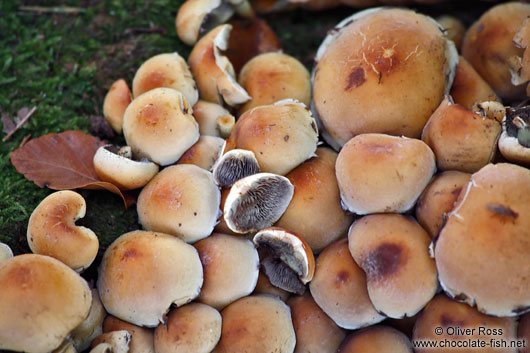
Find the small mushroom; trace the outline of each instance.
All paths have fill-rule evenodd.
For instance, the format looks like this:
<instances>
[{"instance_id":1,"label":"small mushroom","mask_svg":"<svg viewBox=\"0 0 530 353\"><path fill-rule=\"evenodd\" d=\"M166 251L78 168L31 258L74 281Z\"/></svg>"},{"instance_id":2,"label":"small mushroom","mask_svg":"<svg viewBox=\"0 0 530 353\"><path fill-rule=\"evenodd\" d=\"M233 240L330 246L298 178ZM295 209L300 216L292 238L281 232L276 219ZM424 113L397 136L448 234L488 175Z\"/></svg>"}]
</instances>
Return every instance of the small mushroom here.
<instances>
[{"instance_id":1,"label":"small mushroom","mask_svg":"<svg viewBox=\"0 0 530 353\"><path fill-rule=\"evenodd\" d=\"M92 348L89 353L114 353L114 351L112 345L108 343L105 343L103 342Z\"/></svg>"},{"instance_id":2,"label":"small mushroom","mask_svg":"<svg viewBox=\"0 0 530 353\"><path fill-rule=\"evenodd\" d=\"M1 264L6 261L13 257L13 253L9 245L0 242L0 264Z\"/></svg>"},{"instance_id":3,"label":"small mushroom","mask_svg":"<svg viewBox=\"0 0 530 353\"><path fill-rule=\"evenodd\" d=\"M99 244L96 234L91 230L85 227L75 225L75 221L85 216L86 206L84 198L76 192L68 190L64 190L49 194L35 209L29 219L27 233L27 240L30 248L33 253L54 257L78 272L82 271L91 265L97 255Z\"/></svg>"},{"instance_id":4,"label":"small mushroom","mask_svg":"<svg viewBox=\"0 0 530 353\"><path fill-rule=\"evenodd\" d=\"M505 158L510 161L524 165L530 166L530 106L525 106L520 108L510 108L506 109L506 114L503 123L502 132L498 143L500 151Z\"/></svg>"},{"instance_id":5,"label":"small mushroom","mask_svg":"<svg viewBox=\"0 0 530 353\"><path fill-rule=\"evenodd\" d=\"M102 328L103 321L106 315L106 312L100 299L97 290L95 288L91 289L92 301L89 314L82 323L73 330L70 335L70 339L73 343L76 350L80 352L84 351L90 347L92 340L103 333Z\"/></svg>"},{"instance_id":6,"label":"small mushroom","mask_svg":"<svg viewBox=\"0 0 530 353\"><path fill-rule=\"evenodd\" d=\"M222 154L224 148L225 140L219 137L209 136L200 136L198 141L185 152L178 161L177 164L192 164L208 171L210 171L215 163Z\"/></svg>"},{"instance_id":7,"label":"small mushroom","mask_svg":"<svg viewBox=\"0 0 530 353\"><path fill-rule=\"evenodd\" d=\"M193 115L199 125L199 131L201 136L204 135L219 137L224 138L228 138L235 123L235 117L227 110L218 104L209 102L200 99L193 107Z\"/></svg>"},{"instance_id":8,"label":"small mushroom","mask_svg":"<svg viewBox=\"0 0 530 353\"><path fill-rule=\"evenodd\" d=\"M351 333L347 336L341 344L338 353L378 353L382 352L403 353L413 353L413 347L409 338L399 331L389 326L378 325L372 327L366 328L362 330Z\"/></svg>"},{"instance_id":9,"label":"small mushroom","mask_svg":"<svg viewBox=\"0 0 530 353\"><path fill-rule=\"evenodd\" d=\"M125 80L121 79L114 82L107 93L104 100L103 107L103 113L105 118L110 124L114 131L120 135L122 132L122 128L124 112L132 100L132 94Z\"/></svg>"},{"instance_id":10,"label":"small mushroom","mask_svg":"<svg viewBox=\"0 0 530 353\"><path fill-rule=\"evenodd\" d=\"M460 50L466 30L466 29L462 21L455 17L450 15L443 15L435 19L443 27L446 32L446 38L454 42L456 49Z\"/></svg>"},{"instance_id":11,"label":"small mushroom","mask_svg":"<svg viewBox=\"0 0 530 353\"><path fill-rule=\"evenodd\" d=\"M128 353L155 353L154 344L154 329L142 327L126 322L108 314L103 323L103 332L107 333L124 330L130 334L129 349Z\"/></svg>"},{"instance_id":12,"label":"small mushroom","mask_svg":"<svg viewBox=\"0 0 530 353\"><path fill-rule=\"evenodd\" d=\"M238 149L234 149L227 152L217 160L212 169L213 176L217 184L223 188L229 188L237 181L243 178L260 172L260 166L253 152L251 151Z\"/></svg>"},{"instance_id":13,"label":"small mushroom","mask_svg":"<svg viewBox=\"0 0 530 353\"><path fill-rule=\"evenodd\" d=\"M92 348L94 348L101 344L106 343L110 345L113 353L129 353L129 346L131 338L131 334L125 330L118 330L120 331L115 331L104 333L97 337L92 341Z\"/></svg>"}]
</instances>

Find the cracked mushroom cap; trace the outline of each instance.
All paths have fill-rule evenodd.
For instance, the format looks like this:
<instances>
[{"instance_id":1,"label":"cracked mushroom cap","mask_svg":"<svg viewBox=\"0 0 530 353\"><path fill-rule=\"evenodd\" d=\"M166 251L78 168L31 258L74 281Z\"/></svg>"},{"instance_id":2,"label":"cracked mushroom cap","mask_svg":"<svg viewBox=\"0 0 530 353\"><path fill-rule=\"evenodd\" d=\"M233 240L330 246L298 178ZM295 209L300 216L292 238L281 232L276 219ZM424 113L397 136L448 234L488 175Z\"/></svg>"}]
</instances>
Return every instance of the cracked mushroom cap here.
<instances>
[{"instance_id":1,"label":"cracked mushroom cap","mask_svg":"<svg viewBox=\"0 0 530 353\"><path fill-rule=\"evenodd\" d=\"M258 352L293 352L296 344L296 339L289 307L278 298L266 295L255 295L240 299L226 307L221 313L223 322L222 326L221 339L213 352L218 353L228 352L233 353Z\"/></svg>"},{"instance_id":2,"label":"cracked mushroom cap","mask_svg":"<svg viewBox=\"0 0 530 353\"><path fill-rule=\"evenodd\" d=\"M24 254L12 258L0 265L0 341L0 349L30 352L48 352L58 347L69 333L81 323L89 313L92 300L90 290L85 280L69 267L52 257L34 254Z\"/></svg>"},{"instance_id":3,"label":"cracked mushroom cap","mask_svg":"<svg viewBox=\"0 0 530 353\"><path fill-rule=\"evenodd\" d=\"M173 236L165 234L146 231L134 231L121 235L106 250L99 268L99 273L97 285L101 300L108 313L120 319L139 326L154 327L164 320L164 315L169 309L172 304L180 306L189 302L198 296L203 282L203 271L197 251L192 246Z\"/></svg>"},{"instance_id":4,"label":"cracked mushroom cap","mask_svg":"<svg viewBox=\"0 0 530 353\"><path fill-rule=\"evenodd\" d=\"M377 311L386 316L393 318L411 317L421 310L432 298L436 293L438 286L437 272L434 261L429 254L430 236L415 220L406 216L395 214L368 215L356 221L350 229L348 237L350 252L356 263L363 269L366 274L369 297Z\"/></svg>"},{"instance_id":5,"label":"cracked mushroom cap","mask_svg":"<svg viewBox=\"0 0 530 353\"><path fill-rule=\"evenodd\" d=\"M177 52L171 53L160 54L153 57L144 62L136 72L132 83L133 95L135 99L142 94L153 89L162 87L171 88L180 92L191 107L198 101L198 91L192 75L185 61Z\"/></svg>"},{"instance_id":6,"label":"cracked mushroom cap","mask_svg":"<svg viewBox=\"0 0 530 353\"><path fill-rule=\"evenodd\" d=\"M450 95L453 99L455 103L462 105L468 109L472 109L475 104L487 101L493 101L498 100L498 97L490 86L464 57L460 56L458 64L456 68L456 72L453 84L450 91Z\"/></svg>"},{"instance_id":7,"label":"cracked mushroom cap","mask_svg":"<svg viewBox=\"0 0 530 353\"><path fill-rule=\"evenodd\" d=\"M0 242L0 264L8 260L13 257L13 253L9 245Z\"/></svg>"},{"instance_id":8,"label":"cracked mushroom cap","mask_svg":"<svg viewBox=\"0 0 530 353\"><path fill-rule=\"evenodd\" d=\"M248 295L253 291L256 286L260 264L259 261L258 253L250 240L244 238L218 233L214 233L206 239L201 240L194 244L198 252L203 266L204 276L204 281L200 295L197 300L220 310L229 304L240 298Z\"/></svg>"},{"instance_id":9,"label":"cracked mushroom cap","mask_svg":"<svg viewBox=\"0 0 530 353\"><path fill-rule=\"evenodd\" d=\"M527 166L530 166L530 106L526 106L518 109L508 108L507 107L505 116L503 120L503 130L499 139L499 150L506 159L513 162Z\"/></svg>"},{"instance_id":10,"label":"cracked mushroom cap","mask_svg":"<svg viewBox=\"0 0 530 353\"><path fill-rule=\"evenodd\" d=\"M137 203L137 209L139 220L143 227L150 230L174 235L188 242L194 242L204 238L211 234L219 216L220 192L211 173L195 165L181 164L166 168L154 177L141 191Z\"/></svg>"},{"instance_id":11,"label":"cracked mushroom cap","mask_svg":"<svg viewBox=\"0 0 530 353\"><path fill-rule=\"evenodd\" d=\"M226 141L219 137L209 136L200 136L198 141L186 151L178 161L177 164L192 164L208 171L210 171L215 163L222 154L222 152Z\"/></svg>"},{"instance_id":12,"label":"cracked mushroom cap","mask_svg":"<svg viewBox=\"0 0 530 353\"><path fill-rule=\"evenodd\" d=\"M116 133L121 134L122 132L123 117L126 109L132 100L132 94L125 80L123 79L119 79L112 84L104 99L103 108L103 115Z\"/></svg>"},{"instance_id":13,"label":"cracked mushroom cap","mask_svg":"<svg viewBox=\"0 0 530 353\"><path fill-rule=\"evenodd\" d=\"M27 230L27 239L29 246L33 253L54 257L78 272L82 271L91 265L97 254L99 246L99 240L93 231L85 227L75 225L75 221L85 216L86 208L86 202L80 194L69 190L64 190L50 194L37 206L30 217Z\"/></svg>"},{"instance_id":14,"label":"cracked mushroom cap","mask_svg":"<svg viewBox=\"0 0 530 353\"><path fill-rule=\"evenodd\" d=\"M199 100L193 107L193 115L199 126L199 131L201 136L205 135L225 138L229 137L232 129L235 124L235 118L230 112L220 105L203 100Z\"/></svg>"},{"instance_id":15,"label":"cracked mushroom cap","mask_svg":"<svg viewBox=\"0 0 530 353\"><path fill-rule=\"evenodd\" d=\"M377 312L369 298L367 287L366 277L362 269L356 264L349 251L347 239L342 239L326 247L317 259L314 276L309 286L311 294L318 305L338 326L347 329L356 329L378 323L385 318Z\"/></svg>"},{"instance_id":16,"label":"cracked mushroom cap","mask_svg":"<svg viewBox=\"0 0 530 353\"><path fill-rule=\"evenodd\" d=\"M446 39L440 26L431 18L410 10L393 8L374 8L359 12L338 24L322 43L315 58L316 63L313 73L313 93L312 110L321 127L324 139L337 151L354 136L364 133L383 133L400 136L419 137L423 127L451 87L458 55L453 43Z\"/></svg>"},{"instance_id":17,"label":"cracked mushroom cap","mask_svg":"<svg viewBox=\"0 0 530 353\"><path fill-rule=\"evenodd\" d=\"M187 149L191 147L199 138L198 125L194 118L189 104L180 92L170 88L155 88L135 98L127 109L124 116L123 131L127 144L131 147L134 155L140 158L145 157L158 164L164 166L171 164L177 161Z\"/></svg>"},{"instance_id":18,"label":"cracked mushroom cap","mask_svg":"<svg viewBox=\"0 0 530 353\"><path fill-rule=\"evenodd\" d=\"M378 325L358 331L349 334L341 344L338 353L378 353L382 352L403 353L413 353L412 343L407 336L394 328L388 326Z\"/></svg>"},{"instance_id":19,"label":"cracked mushroom cap","mask_svg":"<svg viewBox=\"0 0 530 353\"><path fill-rule=\"evenodd\" d=\"M340 151L335 166L343 207L356 214L363 215L372 213L391 212L402 213L412 208L418 198L431 179L436 170L434 154L426 144L419 140L380 134L362 134L351 139Z\"/></svg>"},{"instance_id":20,"label":"cracked mushroom cap","mask_svg":"<svg viewBox=\"0 0 530 353\"><path fill-rule=\"evenodd\" d=\"M483 313L498 316L515 316L530 310L530 262L527 257L530 252L530 171L525 168L505 163L490 164L473 174L470 181L461 193L453 210L448 216L447 221L435 243L434 253L441 286L449 296L477 307Z\"/></svg>"},{"instance_id":21,"label":"cracked mushroom cap","mask_svg":"<svg viewBox=\"0 0 530 353\"><path fill-rule=\"evenodd\" d=\"M129 353L155 353L154 344L154 329L142 327L126 322L108 314L103 323L103 333L109 333L113 331L119 331L124 330L130 333L129 349Z\"/></svg>"}]
</instances>

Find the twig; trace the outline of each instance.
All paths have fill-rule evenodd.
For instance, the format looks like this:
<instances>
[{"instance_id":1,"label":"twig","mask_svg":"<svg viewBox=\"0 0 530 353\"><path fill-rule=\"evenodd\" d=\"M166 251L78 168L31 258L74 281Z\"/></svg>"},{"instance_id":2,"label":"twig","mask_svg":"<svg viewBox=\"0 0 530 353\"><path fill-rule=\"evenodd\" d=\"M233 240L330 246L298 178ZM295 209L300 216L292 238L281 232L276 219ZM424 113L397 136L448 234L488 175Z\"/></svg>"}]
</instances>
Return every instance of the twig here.
<instances>
[{"instance_id":1,"label":"twig","mask_svg":"<svg viewBox=\"0 0 530 353\"><path fill-rule=\"evenodd\" d=\"M25 124L37 109L37 106L34 106L15 127L15 128L6 135L2 140L2 142L5 142L17 131Z\"/></svg>"},{"instance_id":2,"label":"twig","mask_svg":"<svg viewBox=\"0 0 530 353\"><path fill-rule=\"evenodd\" d=\"M82 12L86 12L86 9L77 7L70 7L66 6L62 7L54 7L32 6L21 6L20 5L19 10L28 12L49 13L56 13L73 14Z\"/></svg>"},{"instance_id":3,"label":"twig","mask_svg":"<svg viewBox=\"0 0 530 353\"><path fill-rule=\"evenodd\" d=\"M25 145L31 137L32 136L31 132L30 134L26 135L23 139L19 145L19 148Z\"/></svg>"},{"instance_id":4,"label":"twig","mask_svg":"<svg viewBox=\"0 0 530 353\"><path fill-rule=\"evenodd\" d=\"M127 28L123 33L124 36L139 34L146 34L155 33L166 34L166 30L164 28L158 27L143 28L141 27L130 27L132 28Z\"/></svg>"}]
</instances>

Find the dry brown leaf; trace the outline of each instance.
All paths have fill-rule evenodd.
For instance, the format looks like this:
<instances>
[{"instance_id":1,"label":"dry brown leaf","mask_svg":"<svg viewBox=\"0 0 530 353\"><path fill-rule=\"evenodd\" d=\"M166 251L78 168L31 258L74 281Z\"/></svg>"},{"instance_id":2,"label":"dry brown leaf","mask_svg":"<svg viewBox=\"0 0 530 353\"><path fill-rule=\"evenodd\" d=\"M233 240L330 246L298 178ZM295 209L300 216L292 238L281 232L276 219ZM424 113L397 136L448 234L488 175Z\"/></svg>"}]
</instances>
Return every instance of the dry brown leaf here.
<instances>
[{"instance_id":1,"label":"dry brown leaf","mask_svg":"<svg viewBox=\"0 0 530 353\"><path fill-rule=\"evenodd\" d=\"M41 187L47 187L54 190L60 190L81 188L86 189L104 189L119 195L123 198L126 208L135 203L135 199L131 195L120 191L118 187L110 183L102 181L98 176L93 166L93 157L97 149L106 143L97 138L79 131L68 131L60 133L51 133L29 141L21 147L11 153L11 161L17 171L36 184Z\"/></svg>"}]
</instances>

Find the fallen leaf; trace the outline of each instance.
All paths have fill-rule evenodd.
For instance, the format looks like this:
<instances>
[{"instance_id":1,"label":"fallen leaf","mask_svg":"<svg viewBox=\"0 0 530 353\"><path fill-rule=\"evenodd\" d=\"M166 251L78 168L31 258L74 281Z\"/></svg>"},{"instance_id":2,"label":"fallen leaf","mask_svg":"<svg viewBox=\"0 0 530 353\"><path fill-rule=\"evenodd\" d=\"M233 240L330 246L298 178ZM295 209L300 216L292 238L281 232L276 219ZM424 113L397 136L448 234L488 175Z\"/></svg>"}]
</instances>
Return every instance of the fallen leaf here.
<instances>
[{"instance_id":1,"label":"fallen leaf","mask_svg":"<svg viewBox=\"0 0 530 353\"><path fill-rule=\"evenodd\" d=\"M98 176L93 166L93 157L97 149L106 143L97 138L79 131L66 131L61 133L51 133L29 141L21 147L11 153L11 161L17 171L40 187L47 187L54 190L60 190L81 188L86 189L104 189L119 195L123 198L126 207L131 206L135 201L131 194L120 191L118 187L108 182L102 181Z\"/></svg>"},{"instance_id":2,"label":"fallen leaf","mask_svg":"<svg viewBox=\"0 0 530 353\"><path fill-rule=\"evenodd\" d=\"M2 131L6 134L7 134L14 130L16 126L16 125L11 119L9 115L10 114L5 113L3 115L2 113L1 119L3 127Z\"/></svg>"},{"instance_id":3,"label":"fallen leaf","mask_svg":"<svg viewBox=\"0 0 530 353\"><path fill-rule=\"evenodd\" d=\"M3 130L6 134L2 140L3 143L8 140L11 136L28 122L30 118L37 109L36 105L31 110L25 106L18 111L17 116L11 119L8 114L3 114L1 118L3 126Z\"/></svg>"},{"instance_id":4,"label":"fallen leaf","mask_svg":"<svg viewBox=\"0 0 530 353\"><path fill-rule=\"evenodd\" d=\"M30 111L30 109L26 107L22 107L17 113L17 116L13 119L15 124L17 125L23 122L23 121Z\"/></svg>"}]
</instances>

